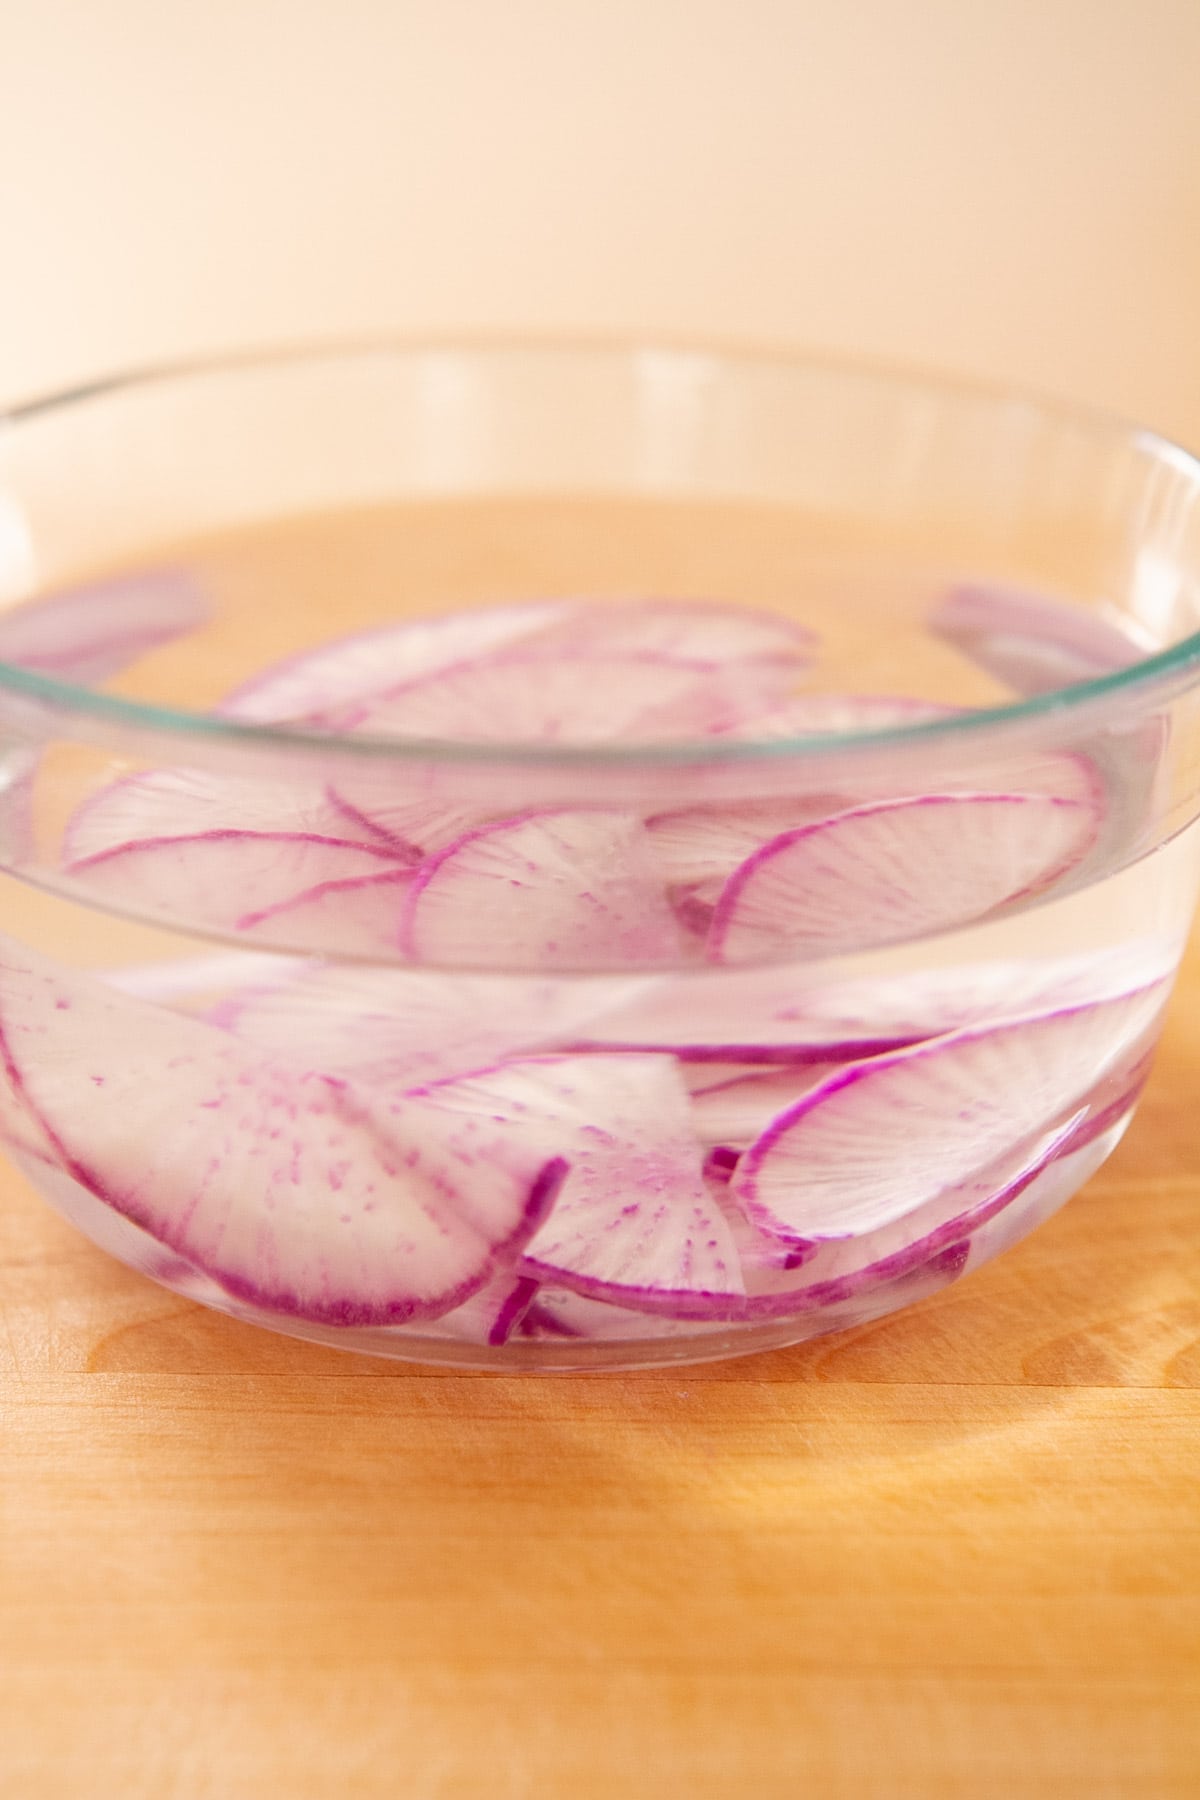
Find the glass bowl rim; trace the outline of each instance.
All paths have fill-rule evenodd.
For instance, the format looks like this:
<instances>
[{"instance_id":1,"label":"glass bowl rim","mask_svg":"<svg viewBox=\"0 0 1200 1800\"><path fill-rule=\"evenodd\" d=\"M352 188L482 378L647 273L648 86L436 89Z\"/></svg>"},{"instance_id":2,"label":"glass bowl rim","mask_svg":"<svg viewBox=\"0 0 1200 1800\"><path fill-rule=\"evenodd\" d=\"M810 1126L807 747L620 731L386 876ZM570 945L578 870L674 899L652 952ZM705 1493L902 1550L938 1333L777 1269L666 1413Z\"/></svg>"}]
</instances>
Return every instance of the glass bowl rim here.
<instances>
[{"instance_id":1,"label":"glass bowl rim","mask_svg":"<svg viewBox=\"0 0 1200 1800\"><path fill-rule=\"evenodd\" d=\"M872 731L816 732L782 739L569 745L383 736L343 736L285 725L251 723L111 695L0 661L0 693L39 703L61 717L176 737L185 743L346 755L354 760L621 769L703 764L712 767L936 744L941 740L976 742L987 734L1049 719L1066 727L1081 713L1107 713L1119 703L1200 679L1200 629L1169 648L1108 674L1015 701ZM588 355L627 365L647 356L708 361L724 366L816 371L925 393L940 399L1023 406L1049 422L1137 448L1189 477L1200 493L1200 457L1165 435L1107 411L1010 384L890 360L815 350L776 349L662 335L571 336L461 333L448 336L368 336L178 358L135 366L0 409L0 432L19 432L22 425L124 392L198 378L385 355L408 360L455 355L479 360L509 355L561 361Z\"/></svg>"}]
</instances>

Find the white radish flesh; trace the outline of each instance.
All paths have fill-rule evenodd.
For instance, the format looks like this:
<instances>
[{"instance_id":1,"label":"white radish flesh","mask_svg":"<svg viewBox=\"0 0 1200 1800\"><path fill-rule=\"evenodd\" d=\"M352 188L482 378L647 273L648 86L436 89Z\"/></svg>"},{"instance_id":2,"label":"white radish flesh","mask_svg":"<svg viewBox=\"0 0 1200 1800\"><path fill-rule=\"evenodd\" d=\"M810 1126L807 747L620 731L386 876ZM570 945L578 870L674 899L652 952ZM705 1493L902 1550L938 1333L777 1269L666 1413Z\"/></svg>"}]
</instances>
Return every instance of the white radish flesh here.
<instances>
[{"instance_id":1,"label":"white radish flesh","mask_svg":"<svg viewBox=\"0 0 1200 1800\"><path fill-rule=\"evenodd\" d=\"M548 742L572 744L624 741L647 742L702 738L728 729L760 712L778 681L770 665L736 664L715 668L704 663L650 654L535 652L531 650L455 665L381 694L338 720L339 726L375 736L499 743Z\"/></svg>"},{"instance_id":2,"label":"white radish flesh","mask_svg":"<svg viewBox=\"0 0 1200 1800\"><path fill-rule=\"evenodd\" d=\"M1127 668L1162 647L1148 639L1136 640L1123 620L1060 601L1007 588L967 586L952 591L932 612L928 626L933 633L962 651L972 662L1022 695L1040 694Z\"/></svg>"},{"instance_id":3,"label":"white radish flesh","mask_svg":"<svg viewBox=\"0 0 1200 1800\"><path fill-rule=\"evenodd\" d=\"M691 1131L686 1094L669 1059L580 1057L511 1062L468 1078L417 1091L468 1116L499 1120L525 1132L531 1155L566 1160L570 1170L551 1215L526 1247L522 1268L535 1278L597 1296L620 1299L641 1309L704 1314L715 1300L726 1304L743 1291L739 1263L725 1218L704 1185L699 1148Z\"/></svg>"},{"instance_id":4,"label":"white radish flesh","mask_svg":"<svg viewBox=\"0 0 1200 1800\"><path fill-rule=\"evenodd\" d=\"M292 978L278 979L270 971L265 982L230 997L220 1010L220 1021L241 1037L280 1057L302 1056L326 1072L399 1088L443 1079L543 1049L558 1038L585 1028L588 1021L615 1001L612 990L589 979L574 980L448 975L423 970L319 967L284 973ZM636 978L619 986L627 994L642 985Z\"/></svg>"},{"instance_id":5,"label":"white radish flesh","mask_svg":"<svg viewBox=\"0 0 1200 1800\"><path fill-rule=\"evenodd\" d=\"M961 928L1054 885L1082 861L1096 840L1097 822L1093 809L1078 802L1037 795L935 795L859 808L776 838L744 863L727 882L716 905L709 937L709 953L715 961L736 962L781 952L836 954Z\"/></svg>"},{"instance_id":6,"label":"white radish flesh","mask_svg":"<svg viewBox=\"0 0 1200 1800\"><path fill-rule=\"evenodd\" d=\"M484 1284L500 1255L515 1255L538 1225L565 1170L526 1146L519 1132L494 1118L466 1117L428 1100L382 1099L326 1077L275 1064L207 1025L169 1014L83 978L65 978L51 965L8 943L0 952L0 1048L7 1092L3 1114L26 1118L62 1171L243 1300L298 1317L340 1325L383 1324L446 1312Z\"/></svg>"},{"instance_id":7,"label":"white radish flesh","mask_svg":"<svg viewBox=\"0 0 1200 1800\"><path fill-rule=\"evenodd\" d=\"M181 571L164 570L122 577L43 597L0 615L0 659L38 673L77 683L95 683L107 679L150 651L175 640L205 623L211 612L210 601L193 579Z\"/></svg>"},{"instance_id":8,"label":"white radish flesh","mask_svg":"<svg viewBox=\"0 0 1200 1800\"><path fill-rule=\"evenodd\" d=\"M740 1161L730 1191L760 1228L794 1238L826 1239L862 1235L901 1219L1038 1132L1046 1132L1149 1033L1163 1002L1165 988L1157 986L1098 1003L950 1036L842 1070L779 1117Z\"/></svg>"},{"instance_id":9,"label":"white radish flesh","mask_svg":"<svg viewBox=\"0 0 1200 1800\"><path fill-rule=\"evenodd\" d=\"M661 889L651 846L641 823L627 815L599 812L551 812L530 814L484 826L451 844L422 867L408 894L401 923L400 946L412 960L468 966L578 970L671 962L679 954L679 932Z\"/></svg>"}]
</instances>

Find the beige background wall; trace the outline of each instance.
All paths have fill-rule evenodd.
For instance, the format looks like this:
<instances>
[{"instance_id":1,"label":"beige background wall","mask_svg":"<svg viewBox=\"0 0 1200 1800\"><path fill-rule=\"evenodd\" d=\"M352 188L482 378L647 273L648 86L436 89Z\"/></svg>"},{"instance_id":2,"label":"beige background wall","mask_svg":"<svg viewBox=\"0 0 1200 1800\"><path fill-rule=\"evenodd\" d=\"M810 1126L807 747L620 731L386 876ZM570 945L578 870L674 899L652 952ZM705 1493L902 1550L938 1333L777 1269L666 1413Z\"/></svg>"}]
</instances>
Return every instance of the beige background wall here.
<instances>
[{"instance_id":1,"label":"beige background wall","mask_svg":"<svg viewBox=\"0 0 1200 1800\"><path fill-rule=\"evenodd\" d=\"M231 345L360 331L625 329L850 348L1001 376L1108 404L1200 443L1200 0L191 0L0 0L0 400L22 396L120 364Z\"/></svg>"}]
</instances>

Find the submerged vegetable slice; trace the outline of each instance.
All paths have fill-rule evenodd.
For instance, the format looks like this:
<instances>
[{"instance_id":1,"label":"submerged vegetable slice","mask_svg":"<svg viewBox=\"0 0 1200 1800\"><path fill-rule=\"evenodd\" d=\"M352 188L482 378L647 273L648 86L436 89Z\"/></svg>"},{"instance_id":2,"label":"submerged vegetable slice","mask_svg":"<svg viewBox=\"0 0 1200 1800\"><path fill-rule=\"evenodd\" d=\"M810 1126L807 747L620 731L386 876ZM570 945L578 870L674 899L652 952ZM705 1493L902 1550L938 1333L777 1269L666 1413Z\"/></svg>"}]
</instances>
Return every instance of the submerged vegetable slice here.
<instances>
[{"instance_id":1,"label":"submerged vegetable slice","mask_svg":"<svg viewBox=\"0 0 1200 1800\"><path fill-rule=\"evenodd\" d=\"M1161 646L1136 641L1117 619L1055 599L1007 588L965 585L952 591L933 611L928 622L933 633L952 644L985 671L1024 695L1044 694L1065 685L1093 679L1132 665Z\"/></svg>"},{"instance_id":2,"label":"submerged vegetable slice","mask_svg":"<svg viewBox=\"0 0 1200 1800\"><path fill-rule=\"evenodd\" d=\"M169 569L125 576L45 596L0 615L0 659L32 671L76 683L97 683L120 671L141 656L196 629L209 618L210 601L193 579L183 572Z\"/></svg>"},{"instance_id":3,"label":"submerged vegetable slice","mask_svg":"<svg viewBox=\"0 0 1200 1800\"><path fill-rule=\"evenodd\" d=\"M581 1029L618 999L610 985L600 989L594 980L447 975L425 970L316 967L282 973L231 997L221 1009L219 1019L238 1036L284 1058L302 1054L327 1073L402 1088L466 1073L511 1057L532 1054ZM619 991L629 997L645 984L637 977L619 984Z\"/></svg>"},{"instance_id":4,"label":"submerged vegetable slice","mask_svg":"<svg viewBox=\"0 0 1200 1800\"><path fill-rule=\"evenodd\" d=\"M662 741L710 736L756 715L771 700L780 682L773 666L733 663L722 666L658 654L572 651L534 648L456 664L380 694L335 720L341 728L380 736L497 743L554 742L582 744L617 740Z\"/></svg>"},{"instance_id":5,"label":"submerged vegetable slice","mask_svg":"<svg viewBox=\"0 0 1200 1800\"><path fill-rule=\"evenodd\" d=\"M498 968L581 969L670 962L679 951L679 933L663 894L651 848L641 823L627 815L603 812L565 811L534 813L485 825L454 842L423 865L407 897L400 926L400 946L413 960Z\"/></svg>"},{"instance_id":6,"label":"submerged vegetable slice","mask_svg":"<svg viewBox=\"0 0 1200 1800\"><path fill-rule=\"evenodd\" d=\"M342 1326L391 1323L448 1312L485 1284L500 1257L516 1255L543 1220L566 1169L503 1118L466 1114L427 1098L380 1097L325 1076L279 1065L209 1026L166 1013L88 980L61 975L52 965L7 942L0 946L0 1051L4 1094L0 1128L37 1148L77 1182L242 1300L306 1320Z\"/></svg>"},{"instance_id":7,"label":"submerged vegetable slice","mask_svg":"<svg viewBox=\"0 0 1200 1800\"><path fill-rule=\"evenodd\" d=\"M816 1240L854 1236L887 1226L961 1183L1035 1133L1051 1131L1108 1070L1143 1044L1164 1001L1165 983L1099 1002L953 1035L843 1069L778 1117L740 1161L730 1191L761 1229Z\"/></svg>"},{"instance_id":8,"label":"submerged vegetable slice","mask_svg":"<svg viewBox=\"0 0 1200 1800\"><path fill-rule=\"evenodd\" d=\"M734 962L785 951L836 954L963 927L1055 883L1081 862L1095 841L1098 824L1093 809L1079 802L1041 796L1000 794L932 794L857 809L776 837L741 865L722 890L709 929L709 954L715 961Z\"/></svg>"},{"instance_id":9,"label":"submerged vegetable slice","mask_svg":"<svg viewBox=\"0 0 1200 1800\"><path fill-rule=\"evenodd\" d=\"M706 1189L685 1092L669 1059L569 1057L510 1062L468 1078L417 1091L466 1115L509 1122L524 1133L532 1154L565 1159L570 1170L552 1213L526 1247L522 1267L532 1277L603 1298L618 1298L641 1309L703 1316L716 1298L726 1302L743 1292L739 1261L723 1212Z\"/></svg>"},{"instance_id":10,"label":"submerged vegetable slice","mask_svg":"<svg viewBox=\"0 0 1200 1800\"><path fill-rule=\"evenodd\" d=\"M802 666L811 651L811 633L782 615L715 601L653 598L637 600L554 599L454 613L441 618L403 621L302 652L251 678L224 701L220 710L225 716L249 720L328 722L406 685L454 668L528 651L543 659L561 650L571 656L674 659L710 670L735 662Z\"/></svg>"}]
</instances>

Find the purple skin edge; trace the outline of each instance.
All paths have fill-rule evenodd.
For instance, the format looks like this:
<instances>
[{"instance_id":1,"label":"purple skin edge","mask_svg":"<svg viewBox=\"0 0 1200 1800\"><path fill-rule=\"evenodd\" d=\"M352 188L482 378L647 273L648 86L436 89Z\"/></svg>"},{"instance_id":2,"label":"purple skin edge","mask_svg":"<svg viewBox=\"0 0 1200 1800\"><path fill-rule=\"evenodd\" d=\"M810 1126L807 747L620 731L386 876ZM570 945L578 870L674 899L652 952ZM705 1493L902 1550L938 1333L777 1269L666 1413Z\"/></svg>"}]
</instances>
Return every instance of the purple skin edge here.
<instances>
[{"instance_id":1,"label":"purple skin edge","mask_svg":"<svg viewBox=\"0 0 1200 1800\"><path fill-rule=\"evenodd\" d=\"M396 1325L416 1318L434 1319L454 1309L483 1287L494 1270L495 1260L520 1251L548 1216L570 1168L565 1159L556 1156L543 1164L530 1185L520 1216L512 1232L491 1247L478 1272L447 1293L422 1301L406 1296L385 1304L366 1304L348 1297L324 1302L307 1299L289 1290L268 1291L243 1276L224 1272L198 1257L184 1239L179 1239L152 1214L113 1192L98 1174L76 1157L39 1111L29 1095L20 1067L13 1055L7 1031L0 1020L0 1061L17 1101L50 1143L63 1172L94 1196L217 1283L231 1297L282 1316L343 1328Z\"/></svg>"},{"instance_id":2,"label":"purple skin edge","mask_svg":"<svg viewBox=\"0 0 1200 1800\"><path fill-rule=\"evenodd\" d=\"M928 794L919 797L871 803L787 831L761 845L730 875L713 908L706 949L710 961L724 962L723 948L743 890L764 865L796 844L834 828L841 829L846 821L907 808L966 803L981 796L961 793ZM1038 879L1012 892L960 923L974 922L1051 887L1081 862L1097 842L1098 822L1092 810L1092 832L1088 843L1077 851L1066 854L1059 863L1044 871ZM1086 810L1082 801L1043 795L1014 794L988 796L994 800L1016 803L1035 800L1074 811ZM872 938L872 945L888 942L887 938Z\"/></svg>"}]
</instances>

